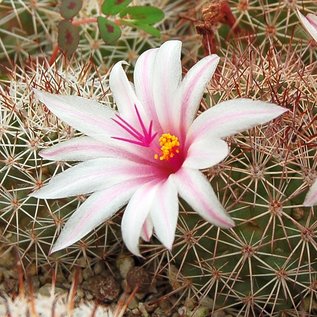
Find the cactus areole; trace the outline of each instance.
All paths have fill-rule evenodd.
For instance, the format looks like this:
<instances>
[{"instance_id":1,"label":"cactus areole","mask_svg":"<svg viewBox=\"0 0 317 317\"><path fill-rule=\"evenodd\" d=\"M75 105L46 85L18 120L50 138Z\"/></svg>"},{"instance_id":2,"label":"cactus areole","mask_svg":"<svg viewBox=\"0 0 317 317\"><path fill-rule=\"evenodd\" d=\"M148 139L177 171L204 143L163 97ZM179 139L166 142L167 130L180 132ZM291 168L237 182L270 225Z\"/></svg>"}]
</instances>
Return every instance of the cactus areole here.
<instances>
[{"instance_id":1,"label":"cactus areole","mask_svg":"<svg viewBox=\"0 0 317 317\"><path fill-rule=\"evenodd\" d=\"M138 244L140 236L147 241L151 238L153 231L166 248L171 249L173 244L179 211L178 196L182 197L191 207L210 223L225 228L234 227L234 222L221 205L209 182L200 170L216 165L227 156L229 149L223 138L260 124L265 123L281 115L287 110L269 103L247 99L236 99L222 102L205 111L196 118L196 114L206 87L218 64L219 56L210 55L197 62L182 79L181 54L181 41L167 41L161 47L144 52L136 62L134 74L134 87L128 80L120 62L114 65L110 74L109 84L118 110L114 110L95 101L75 96L54 95L41 91L35 91L37 97L59 118L85 135L77 137L44 150L40 153L43 158L51 160L70 160L82 162L52 178L48 184L32 194L36 198L54 199L83 194L91 194L89 198L72 214L51 251L54 252L73 244L110 217L123 206L127 205L122 220L122 237L128 249L136 255L140 255Z\"/></svg>"}]
</instances>

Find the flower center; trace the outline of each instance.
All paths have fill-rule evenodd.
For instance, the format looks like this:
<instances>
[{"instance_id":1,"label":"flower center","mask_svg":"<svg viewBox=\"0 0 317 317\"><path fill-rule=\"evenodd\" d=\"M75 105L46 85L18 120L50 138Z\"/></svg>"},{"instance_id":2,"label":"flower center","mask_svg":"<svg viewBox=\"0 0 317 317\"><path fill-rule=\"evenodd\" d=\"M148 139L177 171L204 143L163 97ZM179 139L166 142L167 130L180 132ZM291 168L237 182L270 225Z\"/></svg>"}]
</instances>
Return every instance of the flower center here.
<instances>
[{"instance_id":1,"label":"flower center","mask_svg":"<svg viewBox=\"0 0 317 317\"><path fill-rule=\"evenodd\" d=\"M181 151L179 149L180 143L178 137L169 133L163 133L159 139L160 151L161 151L160 155L155 153L154 157L155 159L163 161L164 160L168 160L172 158Z\"/></svg>"},{"instance_id":2,"label":"flower center","mask_svg":"<svg viewBox=\"0 0 317 317\"><path fill-rule=\"evenodd\" d=\"M118 140L126 142L140 146L150 148L154 153L154 159L161 161L170 161L166 166L170 172L176 172L180 167L185 159L180 155L176 155L181 152L180 147L180 143L178 137L170 133L164 133L160 136L159 141L159 145L153 144L153 142L156 137L158 133L153 131L153 120L150 121L148 127L147 127L136 106L134 106L139 125L139 129L134 127L124 119L118 114L112 120L119 126L127 133L127 137L112 136L112 138Z\"/></svg>"}]
</instances>

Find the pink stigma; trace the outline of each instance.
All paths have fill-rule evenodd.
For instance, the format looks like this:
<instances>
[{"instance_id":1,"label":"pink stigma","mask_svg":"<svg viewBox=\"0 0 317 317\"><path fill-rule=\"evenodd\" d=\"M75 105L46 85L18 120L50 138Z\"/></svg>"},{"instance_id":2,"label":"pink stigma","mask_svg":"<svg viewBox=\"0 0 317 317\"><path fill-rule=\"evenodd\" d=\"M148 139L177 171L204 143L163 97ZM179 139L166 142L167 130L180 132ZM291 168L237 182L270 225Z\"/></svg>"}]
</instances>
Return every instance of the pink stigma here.
<instances>
[{"instance_id":1,"label":"pink stigma","mask_svg":"<svg viewBox=\"0 0 317 317\"><path fill-rule=\"evenodd\" d=\"M118 137L113 137L111 138L115 139L138 145L145 147L149 147L152 142L156 136L158 134L156 133L152 134L153 121L151 119L148 130L145 126L145 125L136 106L137 105L134 105L136 113L142 132L139 131L132 126L125 120L120 116L116 114L117 119L111 119L115 122L122 128L130 134L133 138L133 139L124 138Z\"/></svg>"}]
</instances>

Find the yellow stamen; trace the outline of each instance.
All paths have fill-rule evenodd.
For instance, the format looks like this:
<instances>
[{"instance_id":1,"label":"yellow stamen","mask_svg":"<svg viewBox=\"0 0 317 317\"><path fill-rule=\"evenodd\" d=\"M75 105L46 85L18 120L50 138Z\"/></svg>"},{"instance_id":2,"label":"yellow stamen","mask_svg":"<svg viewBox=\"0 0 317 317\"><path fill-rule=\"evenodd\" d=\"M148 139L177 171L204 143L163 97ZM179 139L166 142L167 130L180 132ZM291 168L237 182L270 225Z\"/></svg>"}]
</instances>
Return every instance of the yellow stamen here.
<instances>
[{"instance_id":1,"label":"yellow stamen","mask_svg":"<svg viewBox=\"0 0 317 317\"><path fill-rule=\"evenodd\" d=\"M154 158L158 160L168 160L174 157L175 155L176 154L180 152L179 149L180 144L178 138L174 135L169 134L171 133L163 133L159 139L160 151L161 149L161 155L157 154L154 155Z\"/></svg>"}]
</instances>

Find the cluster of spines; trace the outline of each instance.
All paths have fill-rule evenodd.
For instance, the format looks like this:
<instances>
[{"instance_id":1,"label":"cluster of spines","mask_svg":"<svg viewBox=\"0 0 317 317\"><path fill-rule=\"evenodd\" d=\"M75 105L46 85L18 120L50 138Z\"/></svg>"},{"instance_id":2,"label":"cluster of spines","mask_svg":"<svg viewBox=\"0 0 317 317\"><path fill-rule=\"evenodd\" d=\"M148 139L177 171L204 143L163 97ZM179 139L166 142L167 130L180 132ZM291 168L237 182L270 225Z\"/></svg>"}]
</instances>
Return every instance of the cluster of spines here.
<instances>
[{"instance_id":1,"label":"cluster of spines","mask_svg":"<svg viewBox=\"0 0 317 317\"><path fill-rule=\"evenodd\" d=\"M100 74L91 62L83 63L74 63L65 70L62 60L54 66L47 68L47 64L36 61L29 65L27 69L16 69L13 73L14 77L4 82L0 94L0 140L1 144L0 155L0 170L1 174L0 189L0 218L1 234L10 245L14 245L21 251L21 255L24 260L37 263L39 267L48 263L54 264L56 256L49 256L49 251L62 226L71 214L86 197L81 196L52 201L34 199L28 196L32 191L42 186L45 181L53 175L66 169L70 164L66 162L43 161L38 152L42 149L76 136L75 131L67 125L59 121L41 104L35 99L32 87L46 89L51 92L66 94L76 91L83 96L98 99L108 103L108 96L105 75ZM92 256L98 259L103 258L105 253L112 254L111 247L121 241L118 236L119 228L117 222L114 217L105 227L90 234L84 243L80 242L71 248L68 253L57 255L60 261L74 266L79 256Z\"/></svg>"},{"instance_id":2,"label":"cluster of spines","mask_svg":"<svg viewBox=\"0 0 317 317\"><path fill-rule=\"evenodd\" d=\"M302 203L309 186L316 176L316 91L316 53L312 46L300 42L313 44L299 24L293 29L296 8L303 10L301 0L294 6L282 5L255 1L250 8L242 6L243 1L228 1L243 31L250 17L252 33L235 40L226 39L225 46L220 26L218 52L224 58L209 88L208 103L213 104L223 100L239 97L248 97L270 101L288 108L291 112L280 120L228 139L232 151L227 159L206 172L222 203L239 225L229 231L218 229L203 221L186 205L182 205L174 246L171 254L154 241L143 246L146 263L155 266L155 275L166 275L174 289L171 293L179 292L180 299L188 296L197 298L212 297L211 312L221 308L242 316L277 315L282 311L292 314L313 314L316 303L316 222L313 208L303 208ZM17 246L25 262L34 262L40 267L48 263L61 265L68 270L76 264L79 257L87 258L87 263L116 253L120 242L119 215L81 241L55 256L48 256L48 251L64 223L85 197L77 197L53 202L31 199L26 195L53 175L70 166L64 162L47 162L38 156L39 149L73 137L76 131L61 122L33 99L32 87L38 87L56 93L76 93L101 100L107 100L107 88L102 76L91 63L82 64L75 59L69 64L57 63L52 67L31 60L27 69L15 69L12 80L5 83L1 89L1 111L0 136L2 144L0 170L3 176L0 185L1 199L0 203L2 235L4 243ZM185 66L201 47L195 36L191 38L183 35L184 45L190 53L185 55ZM184 11L183 22L166 21L166 25L174 26L170 33L186 34L188 27L184 21L192 21ZM145 46L123 39L125 45L135 51L133 60ZM107 62L110 66L117 58L127 60L125 50L116 50ZM288 33L287 45L274 46L286 33L294 31L299 37ZM304 9L312 9L314 4L307 2ZM157 42L147 42L148 46L159 46ZM278 22L278 30L268 27ZM199 15L202 1L196 8ZM262 46L256 45L263 38ZM95 54L102 56L98 48Z\"/></svg>"},{"instance_id":3,"label":"cluster of spines","mask_svg":"<svg viewBox=\"0 0 317 317\"><path fill-rule=\"evenodd\" d=\"M317 279L316 268L317 249L316 236L317 223L314 208L303 207L304 196L316 175L316 117L315 112L316 94L311 92L316 90L316 62L306 66L296 52L282 53L272 46L268 52L250 43L246 49L225 50L226 57L209 88L209 103L214 104L222 100L240 97L248 97L276 103L289 109L288 114L267 124L229 138L231 152L223 162L206 172L222 203L239 225L229 231L216 228L201 220L185 205L178 224L177 236L172 253L172 262L165 269L169 270L172 264L178 266L179 276L185 283L179 283L179 291L185 291L182 287L188 280L186 292L201 299L207 296L212 297L214 311L225 308L243 316L257 316L264 315L277 316L283 311L294 315L303 313L312 316L316 313L317 294L316 283Z\"/></svg>"}]
</instances>

